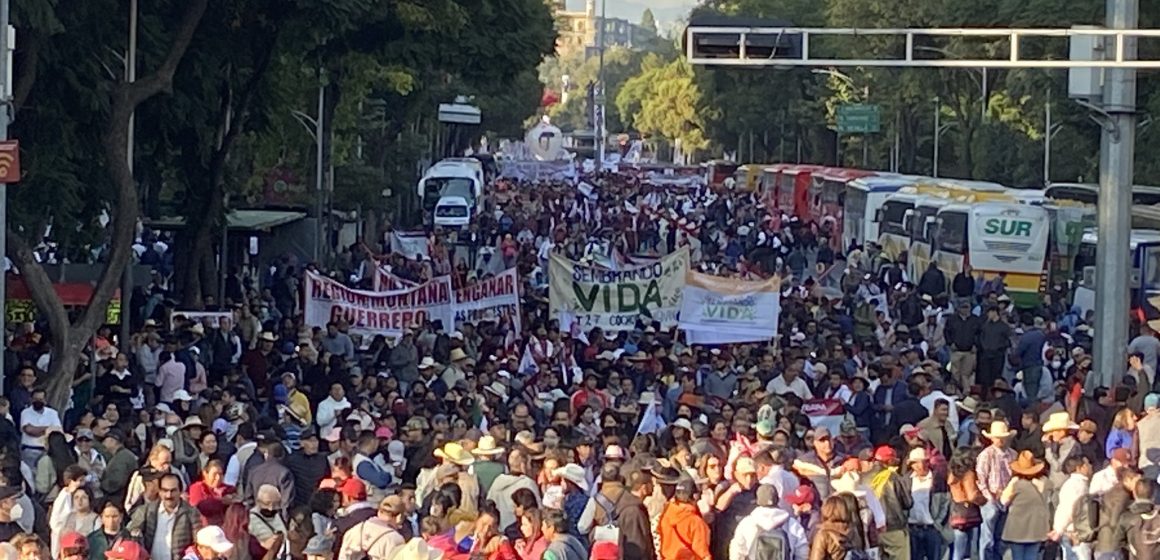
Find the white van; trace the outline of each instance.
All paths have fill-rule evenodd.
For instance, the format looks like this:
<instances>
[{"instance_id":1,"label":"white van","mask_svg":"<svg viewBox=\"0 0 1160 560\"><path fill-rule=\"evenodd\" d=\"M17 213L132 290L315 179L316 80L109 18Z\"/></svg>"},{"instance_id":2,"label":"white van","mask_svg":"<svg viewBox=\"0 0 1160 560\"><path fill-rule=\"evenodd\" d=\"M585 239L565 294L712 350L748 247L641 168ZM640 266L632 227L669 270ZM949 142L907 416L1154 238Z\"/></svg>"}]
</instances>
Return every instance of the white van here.
<instances>
[{"instance_id":1,"label":"white van","mask_svg":"<svg viewBox=\"0 0 1160 560\"><path fill-rule=\"evenodd\" d=\"M417 192L422 204L424 215L429 217L433 225L466 225L481 210L483 193L483 171L478 161L444 160L431 167L419 182ZM462 209L467 209L466 217L457 214L463 214ZM438 210L442 205L443 211Z\"/></svg>"}]
</instances>

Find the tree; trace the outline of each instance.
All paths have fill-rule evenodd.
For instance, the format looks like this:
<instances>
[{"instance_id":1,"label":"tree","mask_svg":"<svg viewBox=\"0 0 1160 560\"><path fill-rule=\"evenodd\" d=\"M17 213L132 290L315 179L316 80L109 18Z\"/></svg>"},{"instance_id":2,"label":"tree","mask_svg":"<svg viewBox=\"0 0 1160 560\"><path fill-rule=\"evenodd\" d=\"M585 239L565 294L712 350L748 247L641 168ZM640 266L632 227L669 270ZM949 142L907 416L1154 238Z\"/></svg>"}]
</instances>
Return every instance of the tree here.
<instances>
[{"instance_id":1,"label":"tree","mask_svg":"<svg viewBox=\"0 0 1160 560\"><path fill-rule=\"evenodd\" d=\"M617 97L616 104L622 115L631 115L632 126L643 135L657 137L670 141L679 148L680 155L691 155L708 147L708 141L705 135L703 113L699 109L701 102L701 93L696 84L691 66L681 58L665 64L656 55L649 55L642 65L642 73L628 80Z\"/></svg>"},{"instance_id":2,"label":"tree","mask_svg":"<svg viewBox=\"0 0 1160 560\"><path fill-rule=\"evenodd\" d=\"M640 27L652 35L658 35L658 26L654 15L651 9L647 8L642 13L640 24Z\"/></svg>"},{"instance_id":3,"label":"tree","mask_svg":"<svg viewBox=\"0 0 1160 560\"><path fill-rule=\"evenodd\" d=\"M171 36L154 69L132 83L125 82L115 73L98 81L108 89L107 108L97 108L104 116L101 137L103 163L114 192L115 203L112 207L106 264L87 306L76 320L71 321L44 268L38 263L28 240L17 231L9 228L7 253L20 271L34 301L48 323L52 336L52 353L46 390L53 406L63 409L82 353L97 327L104 322L108 305L119 286L122 273L130 261L138 213L137 189L129 166L128 143L130 118L138 107L155 96L172 90L175 75L207 8L208 0L189 0L165 7L159 15L163 18L176 16L176 22L170 19ZM60 75L47 73L40 65L46 60L61 64L53 50L62 45L90 45L103 44L99 36L91 36L89 25L99 25L88 18L101 16L71 6L53 14L61 29L53 41L38 47L37 65L27 65L30 58L23 58L26 65L17 70L18 80L24 80L16 89L26 89L33 104L22 109L36 111L38 99L35 94L41 83L56 80L37 80L38 75ZM109 6L88 6L84 8L107 8L103 16L117 12ZM145 56L146 61L157 60L158 56ZM49 5L37 3L38 8L46 9Z\"/></svg>"}]
</instances>

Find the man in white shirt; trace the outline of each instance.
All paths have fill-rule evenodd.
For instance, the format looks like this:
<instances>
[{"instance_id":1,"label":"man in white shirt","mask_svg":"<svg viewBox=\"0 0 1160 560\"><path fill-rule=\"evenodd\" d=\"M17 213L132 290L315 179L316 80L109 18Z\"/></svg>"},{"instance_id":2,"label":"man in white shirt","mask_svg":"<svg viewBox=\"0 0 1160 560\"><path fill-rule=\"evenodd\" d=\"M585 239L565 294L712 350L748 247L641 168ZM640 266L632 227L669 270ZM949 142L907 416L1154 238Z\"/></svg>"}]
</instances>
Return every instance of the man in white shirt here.
<instances>
[{"instance_id":1,"label":"man in white shirt","mask_svg":"<svg viewBox=\"0 0 1160 560\"><path fill-rule=\"evenodd\" d=\"M796 395L803 400L813 399L813 395L805 381L800 376L801 373L799 365L793 365L788 368L779 376L774 378L768 383L766 388L767 392L776 395L783 395L787 393L791 393Z\"/></svg>"},{"instance_id":2,"label":"man in white shirt","mask_svg":"<svg viewBox=\"0 0 1160 560\"><path fill-rule=\"evenodd\" d=\"M37 389L32 392L32 404L21 412L19 422L22 434L21 441L22 459L30 465L34 465L39 457L45 453L48 433L54 429L62 430L62 423L58 412L46 404L46 395L44 390Z\"/></svg>"},{"instance_id":3,"label":"man in white shirt","mask_svg":"<svg viewBox=\"0 0 1160 560\"><path fill-rule=\"evenodd\" d=\"M764 476L760 479L759 484L772 486L779 497L778 507L786 511L791 511L790 504L785 499L794 494L800 484L800 478L790 470L792 463L792 456L786 449L779 447L772 447L768 451L772 465ZM759 465L764 461L760 453L755 459Z\"/></svg>"},{"instance_id":4,"label":"man in white shirt","mask_svg":"<svg viewBox=\"0 0 1160 560\"><path fill-rule=\"evenodd\" d=\"M933 482L933 475L929 468L928 459L925 448L920 447L911 450L908 456L908 461L910 468L910 488L913 504L908 514L908 521L912 545L911 558L918 560L941 560L942 537L935 523L931 508L931 497Z\"/></svg>"},{"instance_id":5,"label":"man in white shirt","mask_svg":"<svg viewBox=\"0 0 1160 560\"><path fill-rule=\"evenodd\" d=\"M320 401L316 411L315 418L319 426L320 433L326 434L337 425L337 418L339 413L344 410L352 407L351 403L345 398L345 390L341 382L332 384L328 398Z\"/></svg>"},{"instance_id":6,"label":"man in white shirt","mask_svg":"<svg viewBox=\"0 0 1160 560\"><path fill-rule=\"evenodd\" d=\"M1120 468L1132 466L1131 455L1128 449L1124 448L1116 448L1113 452L1110 458L1109 463L1105 468L1095 473L1091 478L1088 493L1091 496L1101 496L1111 490L1120 482L1117 477L1117 472Z\"/></svg>"},{"instance_id":7,"label":"man in white shirt","mask_svg":"<svg viewBox=\"0 0 1160 560\"><path fill-rule=\"evenodd\" d=\"M1068 458L1063 463L1063 473L1068 477L1058 491L1058 504L1053 516L1052 529L1048 535L1049 539L1059 542L1064 554L1064 558L1091 558L1091 543L1073 543L1068 535L1074 530L1073 522L1080 507L1087 507L1089 481L1092 474L1092 466L1085 456L1077 455Z\"/></svg>"}]
</instances>

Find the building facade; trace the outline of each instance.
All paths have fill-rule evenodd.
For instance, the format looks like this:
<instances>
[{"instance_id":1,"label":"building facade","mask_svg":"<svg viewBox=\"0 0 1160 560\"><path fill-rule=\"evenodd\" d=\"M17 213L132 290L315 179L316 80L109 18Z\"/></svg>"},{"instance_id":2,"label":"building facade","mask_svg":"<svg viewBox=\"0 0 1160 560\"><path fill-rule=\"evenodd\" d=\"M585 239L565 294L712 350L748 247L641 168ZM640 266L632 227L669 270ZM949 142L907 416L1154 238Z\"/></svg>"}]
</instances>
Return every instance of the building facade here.
<instances>
[{"instance_id":1,"label":"building facade","mask_svg":"<svg viewBox=\"0 0 1160 560\"><path fill-rule=\"evenodd\" d=\"M552 7L558 33L557 46L557 55L566 56L582 51L588 56L599 54L600 40L599 28L604 27L604 44L606 48L615 46L632 48L652 34L638 25L621 18L599 18L596 0L586 0L584 11L567 11L566 0L549 0Z\"/></svg>"}]
</instances>

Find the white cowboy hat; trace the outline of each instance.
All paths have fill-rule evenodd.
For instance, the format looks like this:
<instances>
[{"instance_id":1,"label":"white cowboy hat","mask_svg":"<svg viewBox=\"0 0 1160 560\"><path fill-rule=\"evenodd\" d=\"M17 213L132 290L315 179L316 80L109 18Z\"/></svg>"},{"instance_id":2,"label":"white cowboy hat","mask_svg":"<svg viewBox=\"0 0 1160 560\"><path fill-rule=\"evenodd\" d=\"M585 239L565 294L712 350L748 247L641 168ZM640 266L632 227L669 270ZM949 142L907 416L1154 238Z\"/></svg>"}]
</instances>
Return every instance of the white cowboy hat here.
<instances>
[{"instance_id":1,"label":"white cowboy hat","mask_svg":"<svg viewBox=\"0 0 1160 560\"><path fill-rule=\"evenodd\" d=\"M508 396L506 386L499 381L495 381L483 389L493 394L503 400L507 400Z\"/></svg>"},{"instance_id":2,"label":"white cowboy hat","mask_svg":"<svg viewBox=\"0 0 1160 560\"><path fill-rule=\"evenodd\" d=\"M1015 435L1014 432L1010 431L1008 424L1004 421L993 421L988 429L983 431L983 435L990 439L1003 439L1011 437Z\"/></svg>"},{"instance_id":3,"label":"white cowboy hat","mask_svg":"<svg viewBox=\"0 0 1160 560\"><path fill-rule=\"evenodd\" d=\"M450 355L450 361L454 362L467 359L468 357L466 353L462 349L456 348L451 350Z\"/></svg>"},{"instance_id":4,"label":"white cowboy hat","mask_svg":"<svg viewBox=\"0 0 1160 560\"><path fill-rule=\"evenodd\" d=\"M276 342L277 339L273 333L269 332L263 332L259 337L260 340L268 342Z\"/></svg>"},{"instance_id":5,"label":"white cowboy hat","mask_svg":"<svg viewBox=\"0 0 1160 560\"><path fill-rule=\"evenodd\" d=\"M192 396L189 392L184 389L180 389L175 391L173 396L173 400L178 401L183 401L188 402L194 400Z\"/></svg>"},{"instance_id":6,"label":"white cowboy hat","mask_svg":"<svg viewBox=\"0 0 1160 560\"><path fill-rule=\"evenodd\" d=\"M483 456L492 456L499 455L505 452L504 448L498 446L495 438L489 435L481 437L476 448L472 450L472 454Z\"/></svg>"},{"instance_id":7,"label":"white cowboy hat","mask_svg":"<svg viewBox=\"0 0 1160 560\"><path fill-rule=\"evenodd\" d=\"M922 447L918 447L911 450L908 455L907 463L922 462L928 460L926 449Z\"/></svg>"},{"instance_id":8,"label":"white cowboy hat","mask_svg":"<svg viewBox=\"0 0 1160 560\"><path fill-rule=\"evenodd\" d=\"M1079 426L1071 421L1069 412L1057 412L1050 415L1047 422L1042 425L1042 432L1046 434L1053 431L1068 430L1078 430Z\"/></svg>"},{"instance_id":9,"label":"white cowboy hat","mask_svg":"<svg viewBox=\"0 0 1160 560\"><path fill-rule=\"evenodd\" d=\"M429 368L434 367L435 361L430 357L424 357L421 361L418 366L419 369L425 369Z\"/></svg>"},{"instance_id":10,"label":"white cowboy hat","mask_svg":"<svg viewBox=\"0 0 1160 560\"><path fill-rule=\"evenodd\" d=\"M442 448L434 450L434 455L456 465L464 466L468 466L474 463L474 457L462 447L459 443L453 442L448 442Z\"/></svg>"},{"instance_id":11,"label":"white cowboy hat","mask_svg":"<svg viewBox=\"0 0 1160 560\"><path fill-rule=\"evenodd\" d=\"M553 475L564 479L574 484L587 493L589 490L589 485L584 468L577 464L573 463L569 463L554 470Z\"/></svg>"}]
</instances>

